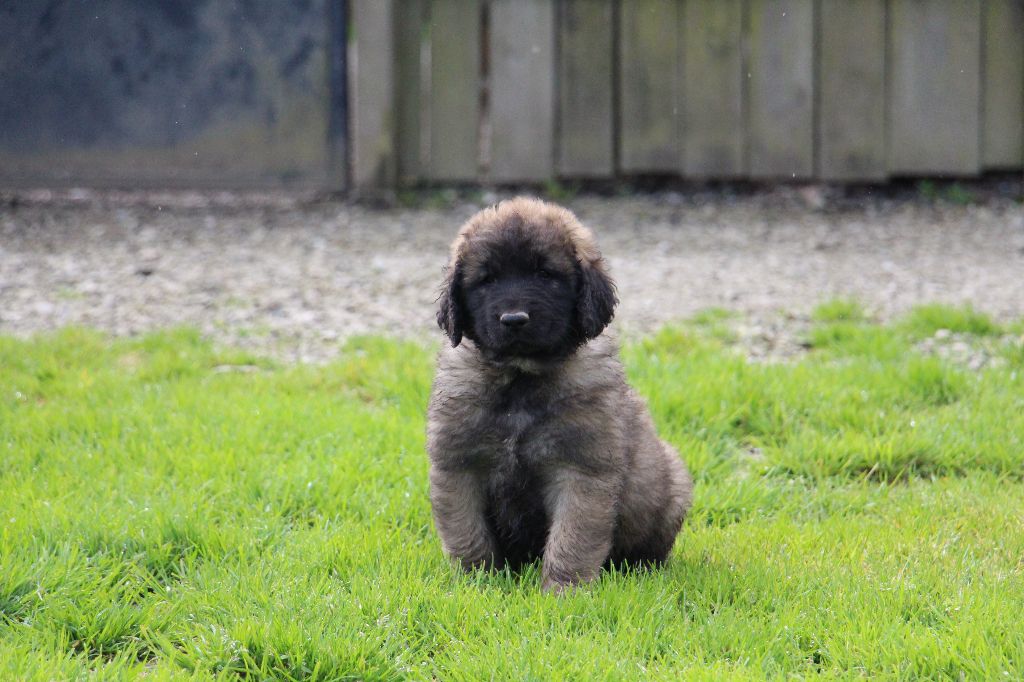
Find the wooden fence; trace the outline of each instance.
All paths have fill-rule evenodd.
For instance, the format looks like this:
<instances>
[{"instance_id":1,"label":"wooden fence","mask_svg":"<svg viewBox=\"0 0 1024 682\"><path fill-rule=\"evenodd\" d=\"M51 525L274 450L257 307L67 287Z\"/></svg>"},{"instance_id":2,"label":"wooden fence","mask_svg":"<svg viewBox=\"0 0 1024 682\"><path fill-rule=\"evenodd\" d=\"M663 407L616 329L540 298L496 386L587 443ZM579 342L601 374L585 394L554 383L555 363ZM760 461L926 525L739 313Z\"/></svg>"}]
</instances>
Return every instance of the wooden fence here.
<instances>
[{"instance_id":1,"label":"wooden fence","mask_svg":"<svg viewBox=\"0 0 1024 682\"><path fill-rule=\"evenodd\" d=\"M1024 0L352 0L349 54L351 181L357 190L449 182L541 182L554 178L605 178L664 173L694 179L877 181L896 176L972 176L988 170L1024 168Z\"/></svg>"}]
</instances>

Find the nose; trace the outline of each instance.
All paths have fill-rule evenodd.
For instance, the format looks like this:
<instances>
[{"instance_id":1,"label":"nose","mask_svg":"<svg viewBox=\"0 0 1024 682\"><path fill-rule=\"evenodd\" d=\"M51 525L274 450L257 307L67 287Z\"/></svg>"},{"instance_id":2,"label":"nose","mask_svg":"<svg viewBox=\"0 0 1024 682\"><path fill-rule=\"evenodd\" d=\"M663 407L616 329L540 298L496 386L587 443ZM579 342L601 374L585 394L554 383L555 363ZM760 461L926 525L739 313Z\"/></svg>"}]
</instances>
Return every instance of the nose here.
<instances>
[{"instance_id":1,"label":"nose","mask_svg":"<svg viewBox=\"0 0 1024 682\"><path fill-rule=\"evenodd\" d=\"M515 311L501 314L499 319L502 325L509 327L516 328L524 326L528 323L530 318L528 313L524 311Z\"/></svg>"}]
</instances>

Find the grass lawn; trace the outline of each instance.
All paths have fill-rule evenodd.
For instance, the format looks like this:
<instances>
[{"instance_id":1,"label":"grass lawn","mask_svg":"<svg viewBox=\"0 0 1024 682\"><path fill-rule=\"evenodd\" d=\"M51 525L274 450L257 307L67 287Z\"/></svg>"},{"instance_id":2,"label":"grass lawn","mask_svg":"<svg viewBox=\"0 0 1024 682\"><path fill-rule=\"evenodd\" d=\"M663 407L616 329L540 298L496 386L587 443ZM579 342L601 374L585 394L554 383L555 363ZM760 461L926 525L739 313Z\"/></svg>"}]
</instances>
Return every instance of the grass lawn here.
<instances>
[{"instance_id":1,"label":"grass lawn","mask_svg":"<svg viewBox=\"0 0 1024 682\"><path fill-rule=\"evenodd\" d=\"M999 341L1007 330L971 310L926 307L885 328L866 321L855 304L839 301L818 308L806 357L782 364L751 364L730 347L729 317L715 310L623 350L633 384L648 398L661 433L681 450L697 481L695 504L668 567L649 573L604 575L597 583L562 598L541 594L537 569L521 574L457 574L444 559L429 516L423 417L432 373L432 351L380 338L349 342L340 360L326 367L284 367L237 352L215 350L190 330L117 341L76 329L27 341L0 338L0 679L239 677L258 679L756 679L782 675L914 679L1024 679L1024 349L1019 341ZM978 371L917 350L940 329L998 358Z\"/></svg>"}]
</instances>

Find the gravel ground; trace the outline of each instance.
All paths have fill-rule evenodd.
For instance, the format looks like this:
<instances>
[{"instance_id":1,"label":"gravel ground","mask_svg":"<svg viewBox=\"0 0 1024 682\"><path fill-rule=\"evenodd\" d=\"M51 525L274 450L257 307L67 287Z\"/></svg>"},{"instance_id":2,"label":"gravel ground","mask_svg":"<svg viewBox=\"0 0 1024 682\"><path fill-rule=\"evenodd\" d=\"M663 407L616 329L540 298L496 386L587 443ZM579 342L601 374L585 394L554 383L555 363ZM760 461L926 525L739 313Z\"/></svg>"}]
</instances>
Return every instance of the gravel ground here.
<instances>
[{"instance_id":1,"label":"gravel ground","mask_svg":"<svg viewBox=\"0 0 1024 682\"><path fill-rule=\"evenodd\" d=\"M434 209L380 209L301 196L173 193L93 193L79 190L59 193L43 191L0 194L0 334L27 335L68 325L86 325L124 336L173 325L194 325L215 339L297 362L330 359L345 337L372 332L438 340L433 305L449 243L461 222L496 195ZM1024 317L1024 205L998 196L970 206L912 200L873 199L833 206L818 188L746 196L690 196L667 192L622 198L578 197L566 202L596 233L619 286L618 326L625 335L641 334L709 307L723 307L741 313L735 324L743 347L752 357L775 357L797 352L809 311L820 301L837 296L856 297L881 321L922 302L968 303L1001 319Z\"/></svg>"}]
</instances>

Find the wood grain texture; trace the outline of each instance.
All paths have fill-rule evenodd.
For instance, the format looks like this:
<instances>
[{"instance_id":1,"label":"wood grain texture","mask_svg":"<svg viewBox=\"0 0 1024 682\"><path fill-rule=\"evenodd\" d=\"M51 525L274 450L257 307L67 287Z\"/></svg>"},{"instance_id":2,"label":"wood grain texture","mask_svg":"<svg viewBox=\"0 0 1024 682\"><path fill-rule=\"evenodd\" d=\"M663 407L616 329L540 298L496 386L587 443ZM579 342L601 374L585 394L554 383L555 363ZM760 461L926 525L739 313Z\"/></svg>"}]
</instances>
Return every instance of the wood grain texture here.
<instances>
[{"instance_id":1,"label":"wood grain texture","mask_svg":"<svg viewBox=\"0 0 1024 682\"><path fill-rule=\"evenodd\" d=\"M495 0L490 7L490 22L491 108L490 113L492 126L490 178L496 182L539 181L551 178L554 173L554 79L555 75L554 32L555 18L554 3L549 0Z\"/></svg>"},{"instance_id":2,"label":"wood grain texture","mask_svg":"<svg viewBox=\"0 0 1024 682\"><path fill-rule=\"evenodd\" d=\"M613 0L564 0L560 6L559 29L559 135L556 158L558 174L571 177L594 177L611 176L614 172L613 90L615 69L613 43Z\"/></svg>"},{"instance_id":3,"label":"wood grain texture","mask_svg":"<svg viewBox=\"0 0 1024 682\"><path fill-rule=\"evenodd\" d=\"M1024 163L1024 0L987 0L984 5L983 74L982 165L989 169L1020 168Z\"/></svg>"},{"instance_id":4,"label":"wood grain texture","mask_svg":"<svg viewBox=\"0 0 1024 682\"><path fill-rule=\"evenodd\" d=\"M429 114L429 178L436 181L478 181L480 108L480 0L445 0L432 2L430 10L431 80Z\"/></svg>"},{"instance_id":5,"label":"wood grain texture","mask_svg":"<svg viewBox=\"0 0 1024 682\"><path fill-rule=\"evenodd\" d=\"M421 126L423 97L421 83L421 57L426 17L426 0L400 0L395 8L395 51L396 117L397 175L399 184L411 185L420 180L423 170Z\"/></svg>"},{"instance_id":6,"label":"wood grain texture","mask_svg":"<svg viewBox=\"0 0 1024 682\"><path fill-rule=\"evenodd\" d=\"M352 177L354 189L358 192L393 186L395 181L394 53L393 34L394 4L393 0L354 0L351 8L355 34L355 103L352 130Z\"/></svg>"},{"instance_id":7,"label":"wood grain texture","mask_svg":"<svg viewBox=\"0 0 1024 682\"><path fill-rule=\"evenodd\" d=\"M908 175L923 174L969 175L977 173L980 166L980 48L981 4L979 0L901 0L890 5L890 87L889 108L890 126L889 163L891 173Z\"/></svg>"},{"instance_id":8,"label":"wood grain texture","mask_svg":"<svg viewBox=\"0 0 1024 682\"><path fill-rule=\"evenodd\" d=\"M677 70L678 52L678 3L673 0L630 0L620 4L621 47L620 88L620 166L622 171L631 173L676 171L679 166L679 147L677 138L678 84Z\"/></svg>"},{"instance_id":9,"label":"wood grain texture","mask_svg":"<svg viewBox=\"0 0 1024 682\"><path fill-rule=\"evenodd\" d=\"M681 170L686 176L698 178L733 178L741 176L745 170L743 79L742 30L743 0L687 0L683 7L681 32L683 36L682 118L680 132L684 154Z\"/></svg>"},{"instance_id":10,"label":"wood grain texture","mask_svg":"<svg viewBox=\"0 0 1024 682\"><path fill-rule=\"evenodd\" d=\"M818 174L822 180L879 180L886 176L885 67L885 0L821 0L819 67L818 123L820 134L818 141Z\"/></svg>"},{"instance_id":11,"label":"wood grain texture","mask_svg":"<svg viewBox=\"0 0 1024 682\"><path fill-rule=\"evenodd\" d=\"M763 179L795 179L812 177L814 171L813 118L814 3L809 0L749 0L749 39L750 51L749 78L749 132L750 176Z\"/></svg>"}]
</instances>

